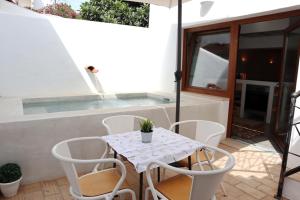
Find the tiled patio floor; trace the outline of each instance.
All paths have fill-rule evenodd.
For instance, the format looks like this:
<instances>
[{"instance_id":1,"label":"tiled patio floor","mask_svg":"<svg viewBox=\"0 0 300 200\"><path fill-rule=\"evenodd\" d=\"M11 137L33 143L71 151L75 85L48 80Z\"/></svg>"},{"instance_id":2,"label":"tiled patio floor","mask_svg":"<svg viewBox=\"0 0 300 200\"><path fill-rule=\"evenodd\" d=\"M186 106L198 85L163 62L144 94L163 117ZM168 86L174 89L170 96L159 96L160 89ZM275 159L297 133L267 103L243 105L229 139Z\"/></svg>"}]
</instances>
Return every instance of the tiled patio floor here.
<instances>
[{"instance_id":1,"label":"tiled patio floor","mask_svg":"<svg viewBox=\"0 0 300 200\"><path fill-rule=\"evenodd\" d=\"M279 154L272 152L266 152L256 149L256 148L232 139L228 139L223 141L220 147L232 153L236 159L236 165L232 171L224 177L224 184L228 194L225 198L219 190L217 196L217 200L258 200L256 199L264 200L273 199L274 194L276 193L277 183L279 175L280 165L281 160ZM68 184L66 178L61 178L55 180L36 183L22 186L18 195L10 199L19 200L70 200L71 198L68 191ZM127 163L128 177L128 182L135 191L138 191L138 176L130 165ZM216 162L222 163L222 158ZM1 200L5 198L0 197Z\"/></svg>"}]
</instances>

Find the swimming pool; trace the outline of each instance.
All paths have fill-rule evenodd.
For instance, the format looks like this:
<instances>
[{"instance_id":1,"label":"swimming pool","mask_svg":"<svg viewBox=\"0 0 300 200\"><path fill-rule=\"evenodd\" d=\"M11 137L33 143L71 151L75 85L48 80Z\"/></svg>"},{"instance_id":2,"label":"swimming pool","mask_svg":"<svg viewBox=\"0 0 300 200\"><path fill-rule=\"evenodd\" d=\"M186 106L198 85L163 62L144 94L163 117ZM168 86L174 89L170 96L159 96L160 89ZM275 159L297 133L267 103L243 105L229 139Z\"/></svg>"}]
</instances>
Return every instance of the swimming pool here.
<instances>
[{"instance_id":1,"label":"swimming pool","mask_svg":"<svg viewBox=\"0 0 300 200\"><path fill-rule=\"evenodd\" d=\"M102 97L97 95L92 96L72 97L51 98L43 99L23 99L23 112L25 115L34 114L50 113L61 112L73 111L86 110L103 109L112 108L124 108L134 106L151 106L156 105L173 103L175 101L167 97L159 96L150 96L152 95L141 93L143 94L122 94L111 96L106 97Z\"/></svg>"}]
</instances>

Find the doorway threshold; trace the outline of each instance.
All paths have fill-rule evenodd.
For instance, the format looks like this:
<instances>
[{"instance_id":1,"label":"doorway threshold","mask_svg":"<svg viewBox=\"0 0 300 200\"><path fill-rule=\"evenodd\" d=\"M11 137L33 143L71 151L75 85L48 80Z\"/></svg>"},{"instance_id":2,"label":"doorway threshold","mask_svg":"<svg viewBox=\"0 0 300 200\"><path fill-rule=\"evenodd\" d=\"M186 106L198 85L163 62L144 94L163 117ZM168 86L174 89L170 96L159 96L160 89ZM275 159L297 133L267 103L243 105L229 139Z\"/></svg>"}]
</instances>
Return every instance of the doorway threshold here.
<instances>
[{"instance_id":1,"label":"doorway threshold","mask_svg":"<svg viewBox=\"0 0 300 200\"><path fill-rule=\"evenodd\" d=\"M241 138L237 136L232 136L232 138L238 140L239 142L251 145L262 151L267 152L272 152L281 153L279 149L276 144L276 143L273 142L265 136L261 136L250 139Z\"/></svg>"}]
</instances>

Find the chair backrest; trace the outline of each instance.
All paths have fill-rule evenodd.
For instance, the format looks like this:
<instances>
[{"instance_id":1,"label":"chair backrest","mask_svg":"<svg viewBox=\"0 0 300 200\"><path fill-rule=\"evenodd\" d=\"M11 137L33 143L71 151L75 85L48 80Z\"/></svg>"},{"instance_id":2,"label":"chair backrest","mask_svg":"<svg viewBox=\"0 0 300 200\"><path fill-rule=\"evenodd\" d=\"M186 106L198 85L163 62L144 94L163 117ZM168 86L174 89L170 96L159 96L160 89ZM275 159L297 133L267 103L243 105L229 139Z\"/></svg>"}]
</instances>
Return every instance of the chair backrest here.
<instances>
[{"instance_id":1,"label":"chair backrest","mask_svg":"<svg viewBox=\"0 0 300 200\"><path fill-rule=\"evenodd\" d=\"M192 200L198 200L200 195L202 200L211 200L214 196L216 192L222 181L224 175L234 167L235 161L234 157L227 152L224 151L218 148L209 149L212 151L221 153L227 156L228 158L227 162L223 168L215 169L208 171L199 171L202 173L196 173L193 175L193 183L191 191L190 198Z\"/></svg>"},{"instance_id":2,"label":"chair backrest","mask_svg":"<svg viewBox=\"0 0 300 200\"><path fill-rule=\"evenodd\" d=\"M107 152L105 140L104 142L101 137L81 137L79 138L75 138L67 140L65 140L57 144L52 148L52 155L60 161L64 171L66 175L73 192L77 195L81 195L81 193L78 180L78 174L76 170L75 165L76 163L81 164L99 164L103 159ZM70 145L77 142L83 141L87 141L88 140L98 140L105 145L105 150L100 159L84 160L76 159L72 158L72 157L69 145Z\"/></svg>"},{"instance_id":3,"label":"chair backrest","mask_svg":"<svg viewBox=\"0 0 300 200\"><path fill-rule=\"evenodd\" d=\"M160 161L156 161L148 165L146 173L148 183L152 192L154 200L157 200L156 192L154 188L152 180L150 171L153 164L154 165L159 166L175 172L179 174L187 175L191 176L192 180L192 187L190 193L189 200L198 200L200 196L202 200L209 200L213 199L218 187L220 184L225 173L229 172L233 168L235 164L235 160L233 156L227 152L221 149L214 147L205 147L204 149L200 148L199 150L219 152L227 157L227 160L224 166L217 169L213 169L208 171L197 171L180 168L173 167L164 163Z\"/></svg>"},{"instance_id":4,"label":"chair backrest","mask_svg":"<svg viewBox=\"0 0 300 200\"><path fill-rule=\"evenodd\" d=\"M144 120L146 120L146 118L140 116L128 115L116 115L118 116L113 116L103 119L102 123L105 127L109 135L110 134L114 134L133 131L138 127L136 127L139 121Z\"/></svg>"},{"instance_id":5,"label":"chair backrest","mask_svg":"<svg viewBox=\"0 0 300 200\"><path fill-rule=\"evenodd\" d=\"M225 127L221 124L216 122L204 120L185 120L187 121L182 121L172 124L169 129L173 130L176 125L190 124L195 126L195 132L194 139L204 144L215 147L218 146L222 138L222 137L225 133Z\"/></svg>"}]
</instances>

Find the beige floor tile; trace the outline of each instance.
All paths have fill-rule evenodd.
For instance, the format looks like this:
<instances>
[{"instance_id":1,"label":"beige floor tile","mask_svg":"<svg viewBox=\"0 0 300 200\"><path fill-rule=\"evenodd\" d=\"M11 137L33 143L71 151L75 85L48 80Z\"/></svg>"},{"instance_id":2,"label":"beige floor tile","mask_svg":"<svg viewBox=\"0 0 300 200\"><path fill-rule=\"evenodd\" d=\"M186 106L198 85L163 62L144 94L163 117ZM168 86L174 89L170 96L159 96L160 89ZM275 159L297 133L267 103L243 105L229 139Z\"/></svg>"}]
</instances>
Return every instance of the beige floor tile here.
<instances>
[{"instance_id":1,"label":"beige floor tile","mask_svg":"<svg viewBox=\"0 0 300 200\"><path fill-rule=\"evenodd\" d=\"M231 197L237 197L243 195L244 193L243 191L229 184L228 185L225 181L224 185L227 195Z\"/></svg>"},{"instance_id":2,"label":"beige floor tile","mask_svg":"<svg viewBox=\"0 0 300 200\"><path fill-rule=\"evenodd\" d=\"M60 193L63 199L64 200L71 200L73 199L69 191L69 185L64 185L59 187Z\"/></svg>"},{"instance_id":3,"label":"beige floor tile","mask_svg":"<svg viewBox=\"0 0 300 200\"><path fill-rule=\"evenodd\" d=\"M267 196L262 199L263 200L274 200L276 199L272 196ZM286 200L284 197L282 200Z\"/></svg>"},{"instance_id":4,"label":"beige floor tile","mask_svg":"<svg viewBox=\"0 0 300 200\"><path fill-rule=\"evenodd\" d=\"M252 187L253 188L255 188L259 186L260 184L261 186L261 183L256 181L255 181L253 177L246 178L239 176L238 176L235 178L242 182Z\"/></svg>"},{"instance_id":5,"label":"beige floor tile","mask_svg":"<svg viewBox=\"0 0 300 200\"><path fill-rule=\"evenodd\" d=\"M45 196L44 200L63 200L63 197L59 194L54 194L56 195Z\"/></svg>"},{"instance_id":6,"label":"beige floor tile","mask_svg":"<svg viewBox=\"0 0 300 200\"><path fill-rule=\"evenodd\" d=\"M42 192L43 191L34 191L36 192L25 193L24 196L24 200L44 200L44 196Z\"/></svg>"},{"instance_id":7,"label":"beige floor tile","mask_svg":"<svg viewBox=\"0 0 300 200\"><path fill-rule=\"evenodd\" d=\"M66 177L63 177L58 179L57 178L56 182L58 186L68 185L68 181Z\"/></svg>"},{"instance_id":8,"label":"beige floor tile","mask_svg":"<svg viewBox=\"0 0 300 200\"><path fill-rule=\"evenodd\" d=\"M261 192L258 190L249 186L250 185L246 185L245 183L240 183L236 185L236 187L248 194L257 199L261 199L265 197L266 195L265 193Z\"/></svg>"},{"instance_id":9,"label":"beige floor tile","mask_svg":"<svg viewBox=\"0 0 300 200\"><path fill-rule=\"evenodd\" d=\"M263 184L259 186L258 185L257 189L271 196L274 196L276 192L276 190L271 188L272 187L267 186Z\"/></svg>"},{"instance_id":10,"label":"beige floor tile","mask_svg":"<svg viewBox=\"0 0 300 200\"><path fill-rule=\"evenodd\" d=\"M255 200L257 199L251 196L252 195L245 194L238 197L239 200Z\"/></svg>"},{"instance_id":11,"label":"beige floor tile","mask_svg":"<svg viewBox=\"0 0 300 200\"><path fill-rule=\"evenodd\" d=\"M34 192L39 191L41 191L41 185L38 181L38 183L29 184L25 185L22 185L20 188L20 190L25 192L26 193Z\"/></svg>"},{"instance_id":12,"label":"beige floor tile","mask_svg":"<svg viewBox=\"0 0 300 200\"><path fill-rule=\"evenodd\" d=\"M236 197L226 196L226 197L221 195L217 195L216 198L218 200L237 200L237 198Z\"/></svg>"},{"instance_id":13,"label":"beige floor tile","mask_svg":"<svg viewBox=\"0 0 300 200\"><path fill-rule=\"evenodd\" d=\"M227 139L223 141L222 140L222 144L226 145L230 147L232 147L238 149L242 149L247 147L247 145L236 140L231 139Z\"/></svg>"},{"instance_id":14,"label":"beige floor tile","mask_svg":"<svg viewBox=\"0 0 300 200\"><path fill-rule=\"evenodd\" d=\"M232 175L230 174L226 174L223 179L224 181L232 185L235 185L239 183L241 181L237 179Z\"/></svg>"},{"instance_id":15,"label":"beige floor tile","mask_svg":"<svg viewBox=\"0 0 300 200\"><path fill-rule=\"evenodd\" d=\"M42 189L43 192L45 196L57 194L59 194L59 190L56 184L56 181L45 181L41 183Z\"/></svg>"},{"instance_id":16,"label":"beige floor tile","mask_svg":"<svg viewBox=\"0 0 300 200\"><path fill-rule=\"evenodd\" d=\"M264 178L256 178L256 181L263 183L263 184L268 186L274 189L277 189L278 185L278 182L276 182L266 177Z\"/></svg>"}]
</instances>

